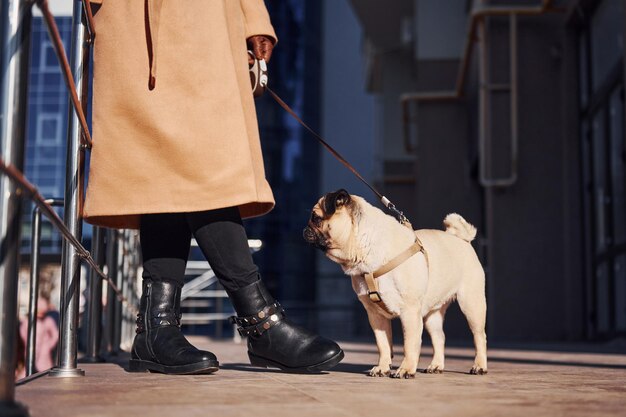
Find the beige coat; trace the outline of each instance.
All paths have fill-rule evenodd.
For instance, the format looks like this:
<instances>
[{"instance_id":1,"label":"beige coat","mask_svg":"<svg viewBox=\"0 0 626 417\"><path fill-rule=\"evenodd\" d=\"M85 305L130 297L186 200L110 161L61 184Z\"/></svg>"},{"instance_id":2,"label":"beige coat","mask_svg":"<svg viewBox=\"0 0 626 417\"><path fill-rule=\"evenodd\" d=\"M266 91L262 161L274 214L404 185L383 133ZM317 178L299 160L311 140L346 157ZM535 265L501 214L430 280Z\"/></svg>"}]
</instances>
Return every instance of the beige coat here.
<instances>
[{"instance_id":1,"label":"beige coat","mask_svg":"<svg viewBox=\"0 0 626 417\"><path fill-rule=\"evenodd\" d=\"M265 176L254 104L247 67L246 38L262 34L276 38L263 0L131 0L105 0L95 14L96 38L94 53L93 110L93 138L87 194L83 214L85 220L93 224L118 228L138 228L140 214L153 213L201 211L238 205L243 218L264 214L273 208L274 200Z\"/></svg>"}]
</instances>

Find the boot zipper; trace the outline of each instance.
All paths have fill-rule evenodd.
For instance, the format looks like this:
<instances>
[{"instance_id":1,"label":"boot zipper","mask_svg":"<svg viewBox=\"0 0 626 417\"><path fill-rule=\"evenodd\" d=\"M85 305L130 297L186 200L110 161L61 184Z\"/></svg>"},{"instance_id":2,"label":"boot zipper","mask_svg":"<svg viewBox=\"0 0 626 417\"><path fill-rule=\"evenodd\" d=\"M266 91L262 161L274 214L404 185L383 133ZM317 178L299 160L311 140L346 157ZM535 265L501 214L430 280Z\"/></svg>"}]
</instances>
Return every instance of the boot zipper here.
<instances>
[{"instance_id":1,"label":"boot zipper","mask_svg":"<svg viewBox=\"0 0 626 417\"><path fill-rule=\"evenodd\" d=\"M147 305L144 322L146 329L146 345L147 349L151 356L153 360L156 358L152 347L151 334L151 301L152 283L148 282L146 285L147 289L146 290L146 307Z\"/></svg>"}]
</instances>

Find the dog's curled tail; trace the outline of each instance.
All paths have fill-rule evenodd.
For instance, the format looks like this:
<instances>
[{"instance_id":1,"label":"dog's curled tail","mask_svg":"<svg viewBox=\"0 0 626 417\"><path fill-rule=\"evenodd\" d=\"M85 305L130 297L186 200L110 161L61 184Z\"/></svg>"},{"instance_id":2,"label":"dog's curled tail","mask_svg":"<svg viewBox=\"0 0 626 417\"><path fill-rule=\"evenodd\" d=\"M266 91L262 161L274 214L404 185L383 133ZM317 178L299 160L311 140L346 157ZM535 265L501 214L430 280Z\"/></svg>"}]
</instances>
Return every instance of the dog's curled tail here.
<instances>
[{"instance_id":1,"label":"dog's curled tail","mask_svg":"<svg viewBox=\"0 0 626 417\"><path fill-rule=\"evenodd\" d=\"M472 225L466 221L463 217L456 213L452 213L447 215L443 222L446 229L445 231L458 237L468 242L470 242L475 238L477 233L477 229Z\"/></svg>"}]
</instances>

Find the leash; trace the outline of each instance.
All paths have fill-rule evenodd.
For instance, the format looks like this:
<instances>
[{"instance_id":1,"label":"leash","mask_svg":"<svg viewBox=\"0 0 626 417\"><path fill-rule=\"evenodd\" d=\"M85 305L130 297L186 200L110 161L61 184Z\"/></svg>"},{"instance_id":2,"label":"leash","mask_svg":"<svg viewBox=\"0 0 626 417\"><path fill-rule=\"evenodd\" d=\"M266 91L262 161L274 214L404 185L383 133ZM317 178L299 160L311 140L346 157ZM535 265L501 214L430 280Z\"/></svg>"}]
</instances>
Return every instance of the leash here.
<instances>
[{"instance_id":1,"label":"leash","mask_svg":"<svg viewBox=\"0 0 626 417\"><path fill-rule=\"evenodd\" d=\"M255 62L250 68L250 75L254 97L260 97L266 90L278 104L315 138L340 162L348 169L379 198L381 202L401 224L413 230L412 225L402 211L398 210L394 204L374 187L364 179L360 173L320 135L305 123L290 106L285 103L268 85L267 67L265 61L256 59L253 53L249 51L250 56ZM422 243L416 234L414 244L372 273L366 273L362 275L368 290L367 294L370 300L388 314L395 316L383 300L379 291L378 278L390 272L419 252L423 253L428 264L428 256Z\"/></svg>"},{"instance_id":2,"label":"leash","mask_svg":"<svg viewBox=\"0 0 626 417\"><path fill-rule=\"evenodd\" d=\"M330 145L316 132L305 123L274 91L265 85L265 89L280 106L288 113L303 127L310 133L340 162L347 168L364 184L378 197L381 202L394 216L400 223L408 227L412 227L410 222L403 212L397 209L395 205L391 201L365 180L359 172L340 154Z\"/></svg>"},{"instance_id":3,"label":"leash","mask_svg":"<svg viewBox=\"0 0 626 417\"><path fill-rule=\"evenodd\" d=\"M268 85L267 67L265 61L256 59L253 53L249 51L250 56L254 59L254 63L250 68L250 73L254 97L258 97L267 91L276 102L327 149L332 155L348 169L364 184L376 195L381 202L392 214L400 223L408 227L412 228L411 224L407 217L386 197L364 179L360 173L320 135L305 123L290 106L285 103Z\"/></svg>"}]
</instances>

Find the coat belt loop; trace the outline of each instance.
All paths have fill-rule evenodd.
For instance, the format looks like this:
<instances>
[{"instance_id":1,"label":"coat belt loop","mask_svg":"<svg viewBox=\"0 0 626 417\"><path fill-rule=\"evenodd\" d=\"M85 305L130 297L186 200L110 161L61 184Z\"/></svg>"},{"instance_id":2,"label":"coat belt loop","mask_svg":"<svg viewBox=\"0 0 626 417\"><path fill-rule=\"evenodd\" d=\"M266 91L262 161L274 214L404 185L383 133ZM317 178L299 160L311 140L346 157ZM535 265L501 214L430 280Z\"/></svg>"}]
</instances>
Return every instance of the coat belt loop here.
<instances>
[{"instance_id":1,"label":"coat belt loop","mask_svg":"<svg viewBox=\"0 0 626 417\"><path fill-rule=\"evenodd\" d=\"M149 89L151 90L155 88L156 80L157 58L158 33L159 29L160 16L163 0L146 0L146 8L148 31L149 36L148 41L148 49L150 62Z\"/></svg>"}]
</instances>

